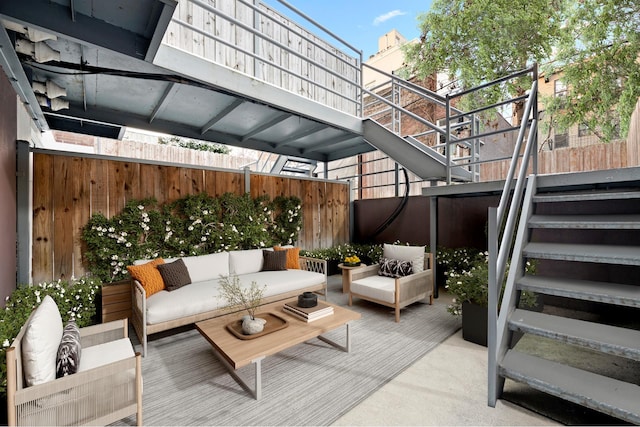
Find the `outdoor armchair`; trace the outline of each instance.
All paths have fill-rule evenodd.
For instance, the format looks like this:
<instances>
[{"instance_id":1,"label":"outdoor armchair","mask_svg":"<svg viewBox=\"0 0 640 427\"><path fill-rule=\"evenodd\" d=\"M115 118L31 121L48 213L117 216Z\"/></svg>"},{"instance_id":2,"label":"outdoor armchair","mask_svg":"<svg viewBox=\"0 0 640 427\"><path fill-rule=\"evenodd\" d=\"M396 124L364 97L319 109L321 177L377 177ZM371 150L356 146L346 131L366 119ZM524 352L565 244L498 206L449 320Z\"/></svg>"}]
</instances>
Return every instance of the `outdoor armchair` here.
<instances>
[{"instance_id":1,"label":"outdoor armchair","mask_svg":"<svg viewBox=\"0 0 640 427\"><path fill-rule=\"evenodd\" d=\"M6 353L7 369L7 387L8 425L79 425L94 424L105 425L135 414L138 425L142 425L142 391L141 358L139 353L135 354L128 337L127 319L87 327L79 329L82 353L78 372L55 379L29 386L25 379L25 366L26 362L23 358L23 338L29 322L34 316L35 309Z\"/></svg>"},{"instance_id":2,"label":"outdoor armchair","mask_svg":"<svg viewBox=\"0 0 640 427\"><path fill-rule=\"evenodd\" d=\"M396 322L400 322L400 310L415 302L429 298L429 304L433 304L433 288L434 280L432 266L434 256L430 253L424 253L423 271L400 277L387 277L379 275L380 265L376 264L351 270L351 282L349 288L349 305L351 306L354 297L394 308Z\"/></svg>"}]
</instances>

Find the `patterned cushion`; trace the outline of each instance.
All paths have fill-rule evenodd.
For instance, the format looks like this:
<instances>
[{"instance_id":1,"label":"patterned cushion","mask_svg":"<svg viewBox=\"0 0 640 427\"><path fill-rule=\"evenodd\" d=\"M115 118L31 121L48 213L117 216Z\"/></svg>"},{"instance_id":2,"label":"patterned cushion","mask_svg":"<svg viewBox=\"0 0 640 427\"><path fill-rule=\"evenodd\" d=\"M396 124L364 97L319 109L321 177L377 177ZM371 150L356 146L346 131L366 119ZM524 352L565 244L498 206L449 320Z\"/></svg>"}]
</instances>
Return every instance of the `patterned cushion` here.
<instances>
[{"instance_id":1,"label":"patterned cushion","mask_svg":"<svg viewBox=\"0 0 640 427\"><path fill-rule=\"evenodd\" d=\"M165 286L168 291L172 291L186 285L192 283L187 267L182 259L178 259L172 262L158 265L156 266L164 282Z\"/></svg>"},{"instance_id":2,"label":"patterned cushion","mask_svg":"<svg viewBox=\"0 0 640 427\"><path fill-rule=\"evenodd\" d=\"M147 298L160 291L165 289L164 281L157 268L157 265L164 264L163 258L159 258L144 264L133 266L126 266L129 273L134 279L139 281L146 293Z\"/></svg>"},{"instance_id":3,"label":"patterned cushion","mask_svg":"<svg viewBox=\"0 0 640 427\"><path fill-rule=\"evenodd\" d=\"M64 376L76 373L80 364L81 349L80 336L80 332L77 324L73 321L69 321L64 329L61 341L58 350L56 361L56 378L60 378Z\"/></svg>"},{"instance_id":4,"label":"patterned cushion","mask_svg":"<svg viewBox=\"0 0 640 427\"><path fill-rule=\"evenodd\" d=\"M299 260L299 253L300 249L297 247L289 247L291 248L286 247L274 246L274 251L286 251L286 259L287 257L286 268L289 269L300 269Z\"/></svg>"},{"instance_id":5,"label":"patterned cushion","mask_svg":"<svg viewBox=\"0 0 640 427\"><path fill-rule=\"evenodd\" d=\"M425 246L417 246L395 245L385 243L383 246L383 257L388 258L412 262L413 272L418 273L424 271Z\"/></svg>"},{"instance_id":6,"label":"patterned cushion","mask_svg":"<svg viewBox=\"0 0 640 427\"><path fill-rule=\"evenodd\" d=\"M380 267L377 275L395 278L399 277L403 277L414 273L413 272L412 263L409 261L405 261L394 259L386 258L382 257L379 262Z\"/></svg>"},{"instance_id":7,"label":"patterned cushion","mask_svg":"<svg viewBox=\"0 0 640 427\"><path fill-rule=\"evenodd\" d=\"M263 250L263 254L264 260L262 271L273 271L286 270L287 258L287 251L277 251Z\"/></svg>"}]
</instances>

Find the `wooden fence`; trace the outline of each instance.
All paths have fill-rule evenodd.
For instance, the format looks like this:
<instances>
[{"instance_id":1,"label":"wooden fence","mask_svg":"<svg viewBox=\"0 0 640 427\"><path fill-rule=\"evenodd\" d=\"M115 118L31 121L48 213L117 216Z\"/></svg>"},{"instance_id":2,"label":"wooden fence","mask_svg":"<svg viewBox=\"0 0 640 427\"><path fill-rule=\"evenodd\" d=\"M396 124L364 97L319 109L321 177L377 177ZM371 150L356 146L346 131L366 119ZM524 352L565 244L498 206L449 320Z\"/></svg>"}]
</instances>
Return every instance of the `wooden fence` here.
<instances>
[{"instance_id":1,"label":"wooden fence","mask_svg":"<svg viewBox=\"0 0 640 427\"><path fill-rule=\"evenodd\" d=\"M630 140L607 143L600 143L588 146L555 149L550 151L542 151L538 153L538 174L550 174L617 169L635 166L639 166L638 155L640 146L637 139L628 138ZM510 160L481 164L481 181L487 181L504 180L509 168ZM528 173L532 171L530 165Z\"/></svg>"},{"instance_id":2,"label":"wooden fence","mask_svg":"<svg viewBox=\"0 0 640 427\"><path fill-rule=\"evenodd\" d=\"M108 217L119 213L129 200L153 197L161 204L192 194L206 193L212 196L219 196L227 192L242 194L245 190L245 172L227 171L153 164L70 155L35 152L33 164L33 282L37 282L78 277L87 274L80 231L94 213L101 213ZM268 195L272 199L278 196L298 196L302 201L304 223L296 245L308 249L337 245L349 241L349 184L317 180L292 178L253 173L249 175L251 196Z\"/></svg>"}]
</instances>

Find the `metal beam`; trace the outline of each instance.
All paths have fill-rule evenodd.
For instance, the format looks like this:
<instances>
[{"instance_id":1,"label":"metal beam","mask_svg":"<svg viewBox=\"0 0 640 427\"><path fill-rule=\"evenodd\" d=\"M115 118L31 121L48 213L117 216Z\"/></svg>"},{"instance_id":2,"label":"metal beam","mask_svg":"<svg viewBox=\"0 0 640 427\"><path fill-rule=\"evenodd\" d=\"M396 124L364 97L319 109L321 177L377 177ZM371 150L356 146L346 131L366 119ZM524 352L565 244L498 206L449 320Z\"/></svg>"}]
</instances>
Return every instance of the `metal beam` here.
<instances>
[{"instance_id":1,"label":"metal beam","mask_svg":"<svg viewBox=\"0 0 640 427\"><path fill-rule=\"evenodd\" d=\"M285 139L281 142L276 144L277 147L280 147L288 145L304 137L308 136L321 130L326 128L328 125L320 124L316 124L310 128L304 129L291 135Z\"/></svg>"},{"instance_id":2,"label":"metal beam","mask_svg":"<svg viewBox=\"0 0 640 427\"><path fill-rule=\"evenodd\" d=\"M13 49L13 45L4 27L0 24L0 66L4 71L18 96L23 103L31 118L35 123L38 128L42 131L48 130L49 128L43 113L40 107L19 59L16 53Z\"/></svg>"},{"instance_id":3,"label":"metal beam","mask_svg":"<svg viewBox=\"0 0 640 427\"><path fill-rule=\"evenodd\" d=\"M219 113L215 116L206 124L200 129L200 134L203 135L211 129L215 124L226 116L234 110L244 103L244 100L240 98L236 98L233 102L226 107Z\"/></svg>"},{"instance_id":4,"label":"metal beam","mask_svg":"<svg viewBox=\"0 0 640 427\"><path fill-rule=\"evenodd\" d=\"M213 142L223 144L269 152L284 155L301 157L300 150L292 147L277 147L271 142L253 138L243 142L240 136L211 130L204 134L200 134L200 129L186 124L173 122L156 118L153 124L149 123L148 116L123 111L119 111L93 107L89 111L85 111L75 104L71 104L69 109L64 111L67 118L78 120L92 120L105 123L111 123L121 126L127 126L135 128ZM321 153L312 153L304 157L315 160L326 161L326 156Z\"/></svg>"},{"instance_id":5,"label":"metal beam","mask_svg":"<svg viewBox=\"0 0 640 427\"><path fill-rule=\"evenodd\" d=\"M248 132L242 136L241 141L245 141L258 134L261 132L266 130L274 126L292 116L290 113L283 113L269 121L262 124L252 129Z\"/></svg>"},{"instance_id":6,"label":"metal beam","mask_svg":"<svg viewBox=\"0 0 640 427\"><path fill-rule=\"evenodd\" d=\"M70 15L69 8L58 3L47 0L23 0L19 1L0 1L0 16L12 20L17 21L24 25L52 33L80 44L95 46L118 52L135 58L144 59L150 46L151 40L143 36L96 18L79 13L73 13L75 19ZM151 16L150 20L157 19ZM118 7L115 2L113 7Z\"/></svg>"},{"instance_id":7,"label":"metal beam","mask_svg":"<svg viewBox=\"0 0 640 427\"><path fill-rule=\"evenodd\" d=\"M160 99L149 118L149 123L152 123L155 118L164 108L167 104L167 100L171 97L177 93L178 87L177 83L170 83L167 87Z\"/></svg>"},{"instance_id":8,"label":"metal beam","mask_svg":"<svg viewBox=\"0 0 640 427\"><path fill-rule=\"evenodd\" d=\"M145 61L152 62L155 57L162 42L162 40L167 31L170 22L176 7L177 7L177 0L161 0L162 4L162 9L154 29L150 41L145 58Z\"/></svg>"}]
</instances>

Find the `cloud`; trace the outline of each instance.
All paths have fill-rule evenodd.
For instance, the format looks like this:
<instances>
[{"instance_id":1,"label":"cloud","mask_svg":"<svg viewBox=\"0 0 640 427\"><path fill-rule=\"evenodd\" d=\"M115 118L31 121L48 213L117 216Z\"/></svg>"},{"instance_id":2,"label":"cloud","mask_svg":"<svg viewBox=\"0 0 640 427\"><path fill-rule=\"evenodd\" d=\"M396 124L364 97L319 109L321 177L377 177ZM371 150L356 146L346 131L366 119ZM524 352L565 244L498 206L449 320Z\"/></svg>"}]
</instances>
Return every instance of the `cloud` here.
<instances>
[{"instance_id":1,"label":"cloud","mask_svg":"<svg viewBox=\"0 0 640 427\"><path fill-rule=\"evenodd\" d=\"M373 22L373 25L378 25L384 22L397 16L401 16L406 14L406 12L404 12L398 9L396 9L381 15L375 18Z\"/></svg>"}]
</instances>

